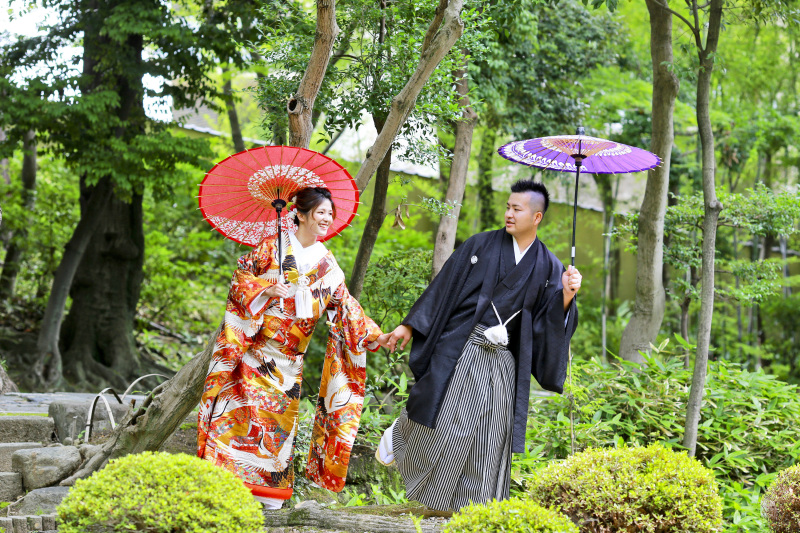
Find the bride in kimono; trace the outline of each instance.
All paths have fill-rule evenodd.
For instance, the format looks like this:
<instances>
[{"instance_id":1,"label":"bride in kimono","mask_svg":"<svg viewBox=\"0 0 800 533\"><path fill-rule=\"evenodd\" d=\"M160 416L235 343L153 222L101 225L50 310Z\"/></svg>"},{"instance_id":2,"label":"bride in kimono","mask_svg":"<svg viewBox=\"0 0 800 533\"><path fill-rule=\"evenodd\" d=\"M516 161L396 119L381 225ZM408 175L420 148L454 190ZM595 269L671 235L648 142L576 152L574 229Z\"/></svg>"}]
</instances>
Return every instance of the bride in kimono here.
<instances>
[{"instance_id":1,"label":"bride in kimono","mask_svg":"<svg viewBox=\"0 0 800 533\"><path fill-rule=\"evenodd\" d=\"M333 221L335 207L328 188L306 188L295 196L297 233L284 236L283 279L279 279L277 238L268 238L252 251L240 258L231 283L223 326L216 342L202 397L198 425L198 456L238 475L257 499L269 508L278 508L292 495L294 482L293 455L297 427L304 355L317 322L324 316L330 327L306 474L313 484L334 491L341 491L344 486L350 454L358 428L363 401L366 372L366 350L374 351L387 342L389 334L383 334L347 290L344 275L332 254L317 238L325 235Z\"/></svg>"}]
</instances>

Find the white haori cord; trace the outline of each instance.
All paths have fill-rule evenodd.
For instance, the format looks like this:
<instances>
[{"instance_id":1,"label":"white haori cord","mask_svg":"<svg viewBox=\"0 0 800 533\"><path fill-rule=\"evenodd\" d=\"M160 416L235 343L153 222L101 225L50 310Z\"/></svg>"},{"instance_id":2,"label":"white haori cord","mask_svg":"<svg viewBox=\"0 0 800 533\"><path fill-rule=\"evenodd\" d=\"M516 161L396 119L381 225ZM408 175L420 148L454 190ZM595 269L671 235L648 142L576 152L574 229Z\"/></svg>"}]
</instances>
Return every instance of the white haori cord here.
<instances>
[{"instance_id":1,"label":"white haori cord","mask_svg":"<svg viewBox=\"0 0 800 533\"><path fill-rule=\"evenodd\" d=\"M313 296L310 287L310 279L304 274L299 276L297 283L298 287L295 296L296 317L300 319L309 319L314 318L313 313Z\"/></svg>"},{"instance_id":2,"label":"white haori cord","mask_svg":"<svg viewBox=\"0 0 800 533\"><path fill-rule=\"evenodd\" d=\"M490 342L502 346L507 346L508 342L508 334L506 326L515 316L521 312L520 309L504 322L501 319L493 302L491 302L493 309L498 320L499 324L485 330L484 335Z\"/></svg>"}]
</instances>

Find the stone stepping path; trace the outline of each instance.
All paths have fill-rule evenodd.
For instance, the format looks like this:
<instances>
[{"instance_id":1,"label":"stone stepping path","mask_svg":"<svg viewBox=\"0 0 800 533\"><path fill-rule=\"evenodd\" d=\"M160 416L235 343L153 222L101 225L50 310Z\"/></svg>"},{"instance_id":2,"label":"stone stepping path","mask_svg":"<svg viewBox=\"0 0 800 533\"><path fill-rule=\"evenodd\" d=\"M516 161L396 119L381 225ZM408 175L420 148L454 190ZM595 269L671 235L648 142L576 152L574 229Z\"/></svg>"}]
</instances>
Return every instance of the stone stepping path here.
<instances>
[{"instance_id":1,"label":"stone stepping path","mask_svg":"<svg viewBox=\"0 0 800 533\"><path fill-rule=\"evenodd\" d=\"M0 533L30 533L35 532L48 533L57 531L56 526L56 515L45 515L41 516L26 516L0 517Z\"/></svg>"},{"instance_id":2,"label":"stone stepping path","mask_svg":"<svg viewBox=\"0 0 800 533\"><path fill-rule=\"evenodd\" d=\"M91 393L78 393L57 392L53 393L10 393L0 395L0 418L4 415L35 414L47 414L50 404L57 401L74 402L84 402L88 403L92 401L96 395ZM128 395L125 400L127 404L129 399L137 399L137 404L143 400L145 396L141 395ZM117 403L111 394L104 395L110 402Z\"/></svg>"}]
</instances>

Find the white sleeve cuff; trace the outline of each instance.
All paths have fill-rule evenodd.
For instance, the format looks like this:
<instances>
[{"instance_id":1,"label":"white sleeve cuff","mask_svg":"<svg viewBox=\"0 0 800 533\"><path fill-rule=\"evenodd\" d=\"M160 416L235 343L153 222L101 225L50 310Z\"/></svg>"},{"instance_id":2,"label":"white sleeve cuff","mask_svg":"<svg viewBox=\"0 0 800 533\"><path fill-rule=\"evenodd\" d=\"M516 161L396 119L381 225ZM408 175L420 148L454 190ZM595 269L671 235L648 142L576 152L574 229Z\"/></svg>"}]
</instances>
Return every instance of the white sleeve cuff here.
<instances>
[{"instance_id":1,"label":"white sleeve cuff","mask_svg":"<svg viewBox=\"0 0 800 533\"><path fill-rule=\"evenodd\" d=\"M266 288L256 296L251 302L248 307L248 309L253 316L259 314L264 308L268 302L269 298L266 294Z\"/></svg>"}]
</instances>

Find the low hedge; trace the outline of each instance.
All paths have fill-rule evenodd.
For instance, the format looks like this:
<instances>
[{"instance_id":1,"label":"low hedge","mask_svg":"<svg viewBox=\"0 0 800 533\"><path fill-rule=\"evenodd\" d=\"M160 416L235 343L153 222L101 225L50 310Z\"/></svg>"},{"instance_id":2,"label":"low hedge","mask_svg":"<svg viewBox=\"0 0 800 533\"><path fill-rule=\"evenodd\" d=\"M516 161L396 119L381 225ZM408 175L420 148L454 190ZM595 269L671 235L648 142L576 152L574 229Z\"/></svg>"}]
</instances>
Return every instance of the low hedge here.
<instances>
[{"instance_id":1,"label":"low hedge","mask_svg":"<svg viewBox=\"0 0 800 533\"><path fill-rule=\"evenodd\" d=\"M84 480L78 480L58 508L60 533L126 532L171 533L251 533L264 528L261 507L237 476L206 461L190 455L146 452L110 461L106 467Z\"/></svg>"},{"instance_id":2,"label":"low hedge","mask_svg":"<svg viewBox=\"0 0 800 533\"><path fill-rule=\"evenodd\" d=\"M456 513L444 528L443 533L492 533L496 532L511 533L580 533L576 525L568 518L556 510L543 507L532 501L513 498L502 502L494 501L484 505L471 505L462 509Z\"/></svg>"},{"instance_id":3,"label":"low hedge","mask_svg":"<svg viewBox=\"0 0 800 533\"><path fill-rule=\"evenodd\" d=\"M722 530L722 504L713 472L683 452L676 452L657 444L646 447L625 447L606 449L588 449L572 456L562 462L553 463L541 470L529 483L529 496L541 505L556 507L579 523L583 533L604 533L610 531L661 533L714 533Z\"/></svg>"},{"instance_id":4,"label":"low hedge","mask_svg":"<svg viewBox=\"0 0 800 533\"><path fill-rule=\"evenodd\" d=\"M771 531L775 533L795 533L800 531L800 464L781 472L765 494L762 503L762 512Z\"/></svg>"}]
</instances>

